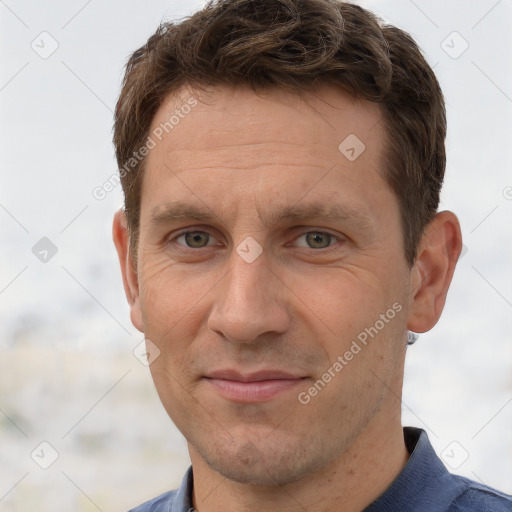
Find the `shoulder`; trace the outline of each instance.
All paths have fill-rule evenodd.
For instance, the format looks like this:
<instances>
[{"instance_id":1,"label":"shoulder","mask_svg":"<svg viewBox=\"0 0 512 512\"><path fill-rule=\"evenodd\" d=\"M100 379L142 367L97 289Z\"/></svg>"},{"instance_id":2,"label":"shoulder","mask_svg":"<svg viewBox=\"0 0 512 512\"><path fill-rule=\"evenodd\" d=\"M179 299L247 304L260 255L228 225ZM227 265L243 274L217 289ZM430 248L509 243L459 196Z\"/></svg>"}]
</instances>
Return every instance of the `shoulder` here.
<instances>
[{"instance_id":1,"label":"shoulder","mask_svg":"<svg viewBox=\"0 0 512 512\"><path fill-rule=\"evenodd\" d=\"M165 493L130 510L129 512L166 512L171 511L174 503L177 491L173 490Z\"/></svg>"},{"instance_id":2,"label":"shoulder","mask_svg":"<svg viewBox=\"0 0 512 512\"><path fill-rule=\"evenodd\" d=\"M491 510L494 512L512 512L512 496L464 477L452 475L457 482L459 489L457 495L450 505L449 512L464 512L468 511L477 512L487 512Z\"/></svg>"}]
</instances>

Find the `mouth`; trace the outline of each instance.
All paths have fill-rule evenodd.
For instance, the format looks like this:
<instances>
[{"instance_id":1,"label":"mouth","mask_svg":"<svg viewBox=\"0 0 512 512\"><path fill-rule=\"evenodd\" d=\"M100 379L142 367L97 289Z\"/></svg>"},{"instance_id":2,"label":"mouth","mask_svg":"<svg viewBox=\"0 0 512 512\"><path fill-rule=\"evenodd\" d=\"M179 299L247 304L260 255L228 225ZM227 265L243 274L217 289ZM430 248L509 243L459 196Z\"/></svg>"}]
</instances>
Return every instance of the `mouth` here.
<instances>
[{"instance_id":1,"label":"mouth","mask_svg":"<svg viewBox=\"0 0 512 512\"><path fill-rule=\"evenodd\" d=\"M292 374L278 370L267 370L250 373L243 373L232 370L221 370L223 371L212 372L203 378L220 396L231 401L241 403L253 403L269 401L278 395L294 389L301 384L307 377Z\"/></svg>"}]
</instances>

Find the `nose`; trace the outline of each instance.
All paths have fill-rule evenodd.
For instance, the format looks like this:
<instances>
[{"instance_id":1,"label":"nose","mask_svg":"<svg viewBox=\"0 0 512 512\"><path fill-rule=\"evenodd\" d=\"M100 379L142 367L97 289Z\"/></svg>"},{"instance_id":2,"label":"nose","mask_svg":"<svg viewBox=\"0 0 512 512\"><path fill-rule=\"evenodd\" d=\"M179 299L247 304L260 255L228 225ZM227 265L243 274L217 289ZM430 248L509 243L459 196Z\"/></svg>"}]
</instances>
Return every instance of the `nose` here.
<instances>
[{"instance_id":1,"label":"nose","mask_svg":"<svg viewBox=\"0 0 512 512\"><path fill-rule=\"evenodd\" d=\"M264 335L277 334L283 333L288 329L290 322L289 312L286 307L287 288L270 268L268 260L264 251L255 261L249 262L243 259L237 252L233 250L230 263L230 270L224 278L215 289L214 303L208 321L208 327L225 339L235 343L254 343Z\"/></svg>"}]
</instances>

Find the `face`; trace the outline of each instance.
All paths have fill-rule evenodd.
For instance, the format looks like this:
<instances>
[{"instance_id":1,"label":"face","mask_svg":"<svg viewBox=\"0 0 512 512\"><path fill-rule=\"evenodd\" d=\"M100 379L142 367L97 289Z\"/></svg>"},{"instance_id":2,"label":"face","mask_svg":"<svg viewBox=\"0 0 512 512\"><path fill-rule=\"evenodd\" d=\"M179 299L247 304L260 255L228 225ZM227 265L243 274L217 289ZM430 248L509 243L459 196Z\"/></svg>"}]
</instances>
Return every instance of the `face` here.
<instances>
[{"instance_id":1,"label":"face","mask_svg":"<svg viewBox=\"0 0 512 512\"><path fill-rule=\"evenodd\" d=\"M301 97L274 89L257 95L249 89L213 88L208 95L184 91L167 99L154 118L152 132L167 120L181 104L197 102L161 140L147 157L142 193L136 282L133 286L132 321L161 352L150 367L159 396L170 417L188 440L192 453L220 474L237 481L263 484L291 482L322 468L343 454L375 422L384 425L392 414L390 393L398 394L411 289L410 270L405 260L398 201L383 177L385 130L378 106L349 96L336 87L326 86Z\"/></svg>"}]
</instances>

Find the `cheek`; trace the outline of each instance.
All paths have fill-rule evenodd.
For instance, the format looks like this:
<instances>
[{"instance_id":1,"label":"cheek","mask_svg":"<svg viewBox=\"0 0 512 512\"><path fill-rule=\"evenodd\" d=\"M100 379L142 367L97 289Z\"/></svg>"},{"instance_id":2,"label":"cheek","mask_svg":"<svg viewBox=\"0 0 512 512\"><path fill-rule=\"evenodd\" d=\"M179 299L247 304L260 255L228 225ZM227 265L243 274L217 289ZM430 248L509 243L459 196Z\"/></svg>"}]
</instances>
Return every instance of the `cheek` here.
<instances>
[{"instance_id":1,"label":"cheek","mask_svg":"<svg viewBox=\"0 0 512 512\"><path fill-rule=\"evenodd\" d=\"M310 279L303 277L296 279L294 291L298 297L302 298L301 315L306 322L310 322L310 328L316 332L317 342L321 344L332 362L349 350L354 341L358 341L363 349L374 339L381 340L372 351L362 357L359 353L352 358L363 362L368 356L386 359L386 355L393 347L395 339L402 334L405 323L404 290L397 286L395 279L383 272L380 276L376 270L369 271L364 268L347 268L326 270L316 277L313 284ZM357 345L352 351L358 352Z\"/></svg>"},{"instance_id":2,"label":"cheek","mask_svg":"<svg viewBox=\"0 0 512 512\"><path fill-rule=\"evenodd\" d=\"M191 366L189 359L195 347L195 340L199 340L198 333L207 318L208 310L208 293L218 279L209 280L208 273L180 269L161 256L147 260L141 268L139 286L141 301L141 308L145 329L145 336L155 343L160 351L160 355L150 367L155 371L156 382L170 377L166 373L165 367L174 374L185 375ZM164 383L165 387L170 383Z\"/></svg>"},{"instance_id":3,"label":"cheek","mask_svg":"<svg viewBox=\"0 0 512 512\"><path fill-rule=\"evenodd\" d=\"M374 315L383 301L382 290L382 284L372 275L359 269L343 267L345 268L325 269L313 277L305 275L296 278L292 288L299 300L303 305L304 314L323 323L328 330L333 336L342 335L351 332Z\"/></svg>"},{"instance_id":4,"label":"cheek","mask_svg":"<svg viewBox=\"0 0 512 512\"><path fill-rule=\"evenodd\" d=\"M167 354L163 354L150 365L150 369L155 388L162 404L169 416L178 428L182 431L188 425L194 421L194 417L197 416L197 409L196 404L197 400L194 396L189 380L181 373L184 369L170 364L167 360Z\"/></svg>"},{"instance_id":5,"label":"cheek","mask_svg":"<svg viewBox=\"0 0 512 512\"><path fill-rule=\"evenodd\" d=\"M203 288L205 284L199 275L191 275L187 272L180 272L176 265L164 256L159 255L154 257L146 256L139 274L139 288L141 300L141 307L145 321L145 325L160 329L170 328L175 324L197 305L204 294Z\"/></svg>"}]
</instances>

